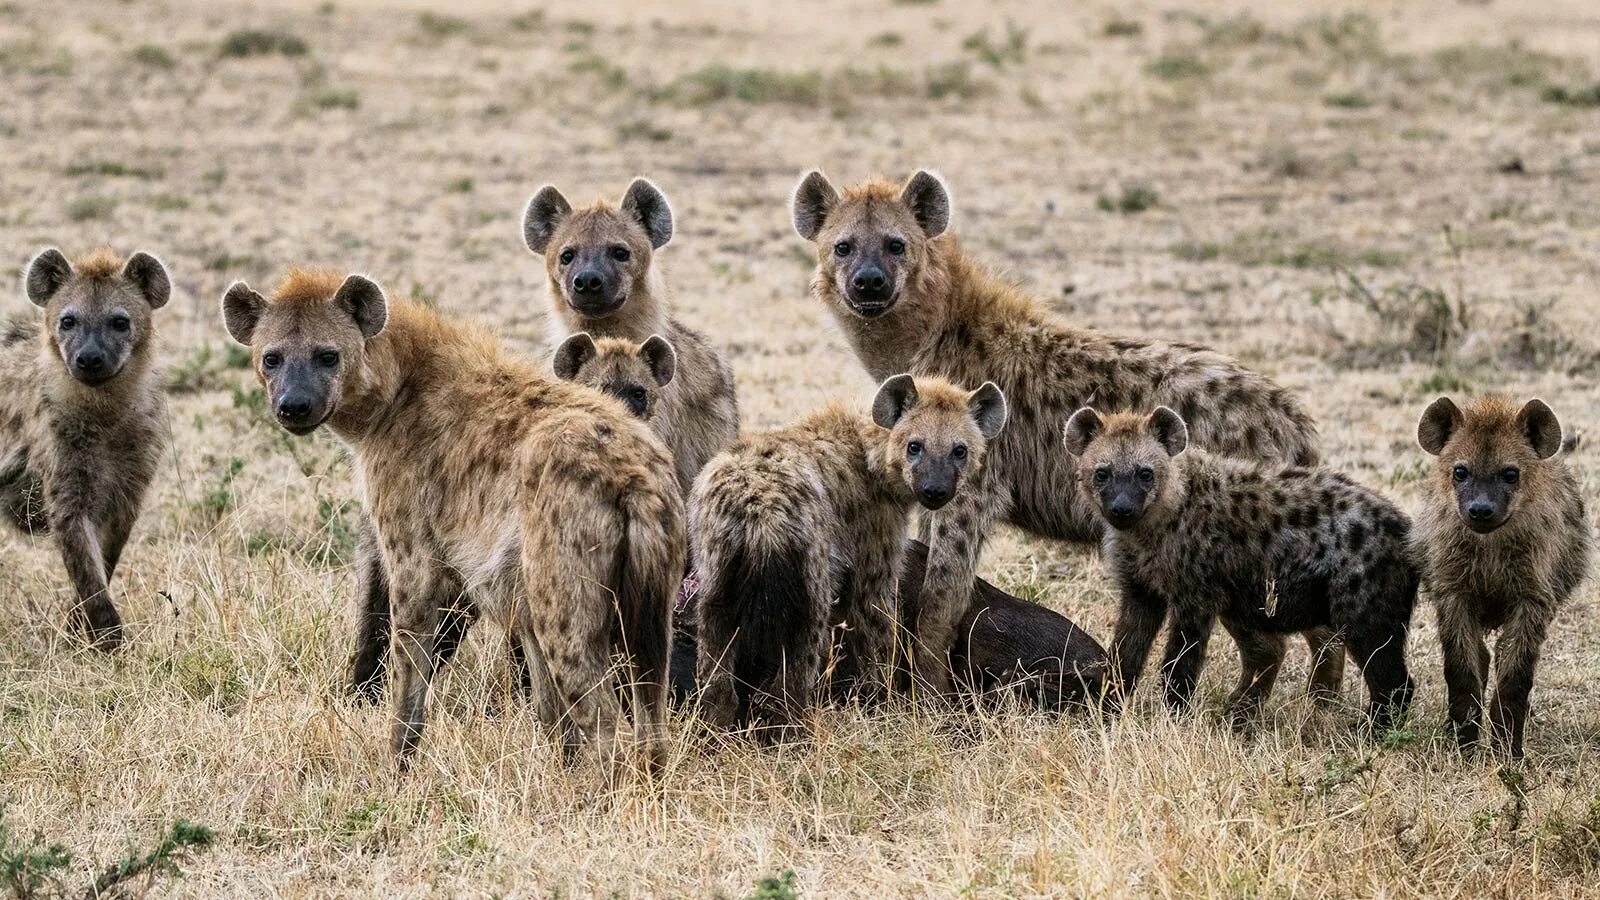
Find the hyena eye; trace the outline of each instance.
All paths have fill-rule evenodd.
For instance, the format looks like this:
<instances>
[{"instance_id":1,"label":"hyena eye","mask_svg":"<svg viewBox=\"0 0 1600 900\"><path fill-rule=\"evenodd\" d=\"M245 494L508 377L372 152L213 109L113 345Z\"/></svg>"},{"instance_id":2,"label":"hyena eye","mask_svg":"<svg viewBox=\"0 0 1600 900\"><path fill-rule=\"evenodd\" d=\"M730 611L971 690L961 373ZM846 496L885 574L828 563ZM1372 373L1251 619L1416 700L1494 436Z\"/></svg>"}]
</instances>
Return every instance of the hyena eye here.
<instances>
[{"instance_id":1,"label":"hyena eye","mask_svg":"<svg viewBox=\"0 0 1600 900\"><path fill-rule=\"evenodd\" d=\"M571 264L575 258L575 251L570 248L563 250L559 256L559 263L564 266Z\"/></svg>"},{"instance_id":2,"label":"hyena eye","mask_svg":"<svg viewBox=\"0 0 1600 900\"><path fill-rule=\"evenodd\" d=\"M894 238L888 240L886 244L887 251L892 255L898 256L903 255L906 249L905 242L900 239Z\"/></svg>"},{"instance_id":3,"label":"hyena eye","mask_svg":"<svg viewBox=\"0 0 1600 900\"><path fill-rule=\"evenodd\" d=\"M127 332L131 326L131 322L129 318L125 316L117 316L112 318L110 323L112 328L116 331L121 332Z\"/></svg>"},{"instance_id":4,"label":"hyena eye","mask_svg":"<svg viewBox=\"0 0 1600 900\"><path fill-rule=\"evenodd\" d=\"M924 448L922 443L918 441L910 441L906 447L906 454L908 458L914 459L918 457L922 454Z\"/></svg>"},{"instance_id":5,"label":"hyena eye","mask_svg":"<svg viewBox=\"0 0 1600 900\"><path fill-rule=\"evenodd\" d=\"M851 251L851 244L847 241L840 241L834 245L833 249L836 256L841 257L847 257Z\"/></svg>"},{"instance_id":6,"label":"hyena eye","mask_svg":"<svg viewBox=\"0 0 1600 900\"><path fill-rule=\"evenodd\" d=\"M1099 467L1094 470L1093 475L1093 480L1096 485L1103 485L1110 481L1111 473L1108 467Z\"/></svg>"},{"instance_id":7,"label":"hyena eye","mask_svg":"<svg viewBox=\"0 0 1600 900\"><path fill-rule=\"evenodd\" d=\"M1520 471L1516 468L1512 467L1504 470L1501 476L1504 482L1508 484L1517 484L1520 479Z\"/></svg>"},{"instance_id":8,"label":"hyena eye","mask_svg":"<svg viewBox=\"0 0 1600 900\"><path fill-rule=\"evenodd\" d=\"M627 247L617 246L610 249L610 256L615 260L619 262L627 262L631 257L631 252Z\"/></svg>"},{"instance_id":9,"label":"hyena eye","mask_svg":"<svg viewBox=\"0 0 1600 900\"><path fill-rule=\"evenodd\" d=\"M1470 476L1470 472L1466 466L1462 465L1458 465L1453 468L1452 474L1453 480L1458 483L1466 481Z\"/></svg>"},{"instance_id":10,"label":"hyena eye","mask_svg":"<svg viewBox=\"0 0 1600 900\"><path fill-rule=\"evenodd\" d=\"M266 369L275 369L281 364L282 360L281 355L275 352L268 352L263 355L262 360L262 366Z\"/></svg>"},{"instance_id":11,"label":"hyena eye","mask_svg":"<svg viewBox=\"0 0 1600 900\"><path fill-rule=\"evenodd\" d=\"M337 351L330 350L320 351L317 357L317 361L321 366L331 368L338 365L340 357Z\"/></svg>"},{"instance_id":12,"label":"hyena eye","mask_svg":"<svg viewBox=\"0 0 1600 900\"><path fill-rule=\"evenodd\" d=\"M58 324L61 330L71 330L77 323L75 316L69 315L64 315L60 317Z\"/></svg>"},{"instance_id":13,"label":"hyena eye","mask_svg":"<svg viewBox=\"0 0 1600 900\"><path fill-rule=\"evenodd\" d=\"M647 393L645 389L641 387L633 387L627 391L629 399L637 403L642 404L647 400Z\"/></svg>"},{"instance_id":14,"label":"hyena eye","mask_svg":"<svg viewBox=\"0 0 1600 900\"><path fill-rule=\"evenodd\" d=\"M963 444L956 444L951 451L951 456L958 461L966 459L969 451L967 446Z\"/></svg>"},{"instance_id":15,"label":"hyena eye","mask_svg":"<svg viewBox=\"0 0 1600 900\"><path fill-rule=\"evenodd\" d=\"M1140 482L1148 485L1154 481L1154 473L1153 469L1147 466L1142 466L1137 469L1137 477Z\"/></svg>"}]
</instances>

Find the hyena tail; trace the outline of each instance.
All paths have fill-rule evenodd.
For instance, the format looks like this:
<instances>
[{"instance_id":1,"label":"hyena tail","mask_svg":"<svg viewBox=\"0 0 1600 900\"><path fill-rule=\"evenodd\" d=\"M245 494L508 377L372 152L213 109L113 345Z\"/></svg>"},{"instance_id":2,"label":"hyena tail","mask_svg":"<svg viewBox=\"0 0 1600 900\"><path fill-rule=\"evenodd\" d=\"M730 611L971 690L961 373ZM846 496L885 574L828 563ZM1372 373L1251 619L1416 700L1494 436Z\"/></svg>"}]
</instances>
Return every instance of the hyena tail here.
<instances>
[{"instance_id":1,"label":"hyena tail","mask_svg":"<svg viewBox=\"0 0 1600 900\"><path fill-rule=\"evenodd\" d=\"M624 503L622 536L617 549L616 595L619 606L618 633L613 637L617 651L627 661L622 673L629 681L635 738L651 767L663 763L673 605L682 581L686 558L682 503L674 485L667 485L667 490L628 498Z\"/></svg>"},{"instance_id":2,"label":"hyena tail","mask_svg":"<svg viewBox=\"0 0 1600 900\"><path fill-rule=\"evenodd\" d=\"M785 529L762 535L750 535L735 554L722 600L736 605L742 646L748 651L741 655L742 670L734 674L750 687L747 714L752 721L780 729L792 725L811 703L823 663L822 642L826 637L827 598L821 597L827 578L827 555L824 542Z\"/></svg>"}]
</instances>

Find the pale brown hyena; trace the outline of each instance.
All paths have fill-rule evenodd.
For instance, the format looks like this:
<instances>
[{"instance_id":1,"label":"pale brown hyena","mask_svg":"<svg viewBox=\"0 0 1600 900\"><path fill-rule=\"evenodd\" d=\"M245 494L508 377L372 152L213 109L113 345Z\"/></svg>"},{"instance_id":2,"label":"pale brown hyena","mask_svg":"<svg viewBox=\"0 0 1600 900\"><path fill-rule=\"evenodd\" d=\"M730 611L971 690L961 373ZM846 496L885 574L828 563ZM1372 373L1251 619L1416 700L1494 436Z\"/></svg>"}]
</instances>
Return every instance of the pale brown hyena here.
<instances>
[{"instance_id":1,"label":"pale brown hyena","mask_svg":"<svg viewBox=\"0 0 1600 900\"><path fill-rule=\"evenodd\" d=\"M991 382L969 392L941 379L899 375L885 381L874 400L871 420L840 406L829 406L785 428L744 439L709 463L690 496L691 539L703 590L699 612L701 704L708 720L723 727L744 721L788 727L808 705L819 684L836 621L846 623L848 651L865 694L877 694L893 663L896 585L909 516L914 504L937 510L961 495L983 469L986 448L1006 422L1006 399Z\"/></svg>"},{"instance_id":2,"label":"pale brown hyena","mask_svg":"<svg viewBox=\"0 0 1600 900\"><path fill-rule=\"evenodd\" d=\"M223 316L231 336L252 348L253 362L277 421L294 434L307 434L326 424L352 447L393 595L397 719L392 742L402 768L411 760L422 735L430 681L441 663L439 642L466 605L502 623L526 656L542 720L562 727L569 759L582 732L604 762L618 761L619 693L630 697L635 739L648 763L660 759L672 604L684 566L683 509L669 454L648 428L606 397L548 376L542 367L509 354L487 333L453 323L421 305L388 298L364 276L296 270L267 299L239 282L223 296Z\"/></svg>"},{"instance_id":3,"label":"pale brown hyena","mask_svg":"<svg viewBox=\"0 0 1600 900\"><path fill-rule=\"evenodd\" d=\"M1416 540L1426 561L1444 655L1450 719L1462 748L1472 748L1478 740L1491 661L1484 634L1499 629L1494 662L1499 674L1489 717L1494 737L1515 757L1522 757L1525 726L1536 667L1551 620L1587 575L1593 531L1576 480L1562 457L1562 427L1548 405L1535 398L1520 406L1502 397L1487 397L1460 409L1447 397L1429 405L1418 425L1418 441L1424 450L1437 458Z\"/></svg>"},{"instance_id":4,"label":"pale brown hyena","mask_svg":"<svg viewBox=\"0 0 1600 900\"><path fill-rule=\"evenodd\" d=\"M630 413L655 427L660 420L662 390L673 382L676 369L676 354L670 342L658 335L652 335L642 343L620 338L594 338L585 331L563 340L553 356L552 367L557 377L593 388L614 397L625 405Z\"/></svg>"},{"instance_id":5,"label":"pale brown hyena","mask_svg":"<svg viewBox=\"0 0 1600 900\"><path fill-rule=\"evenodd\" d=\"M43 316L11 319L0 332L0 513L26 534L53 534L77 596L69 621L101 649L113 649L121 642L123 627L108 588L164 446L167 429L159 374L154 365L154 311L168 302L172 283L161 261L141 251L124 260L104 249L73 263L53 247L37 254L26 269L24 291Z\"/></svg>"},{"instance_id":6,"label":"pale brown hyena","mask_svg":"<svg viewBox=\"0 0 1600 900\"><path fill-rule=\"evenodd\" d=\"M1090 508L1075 497L1072 467L1059 451L1061 429L1072 412L1086 404L1109 410L1171 406L1188 421L1196 444L1217 453L1264 462L1310 464L1317 459L1315 426L1294 398L1271 380L1210 349L1190 343L1118 338L1074 327L972 260L946 232L951 219L951 199L941 179L924 170L901 186L877 179L839 193L819 171L804 176L793 197L794 228L817 249L813 294L832 312L868 373L877 380L899 372L944 377L958 383L996 382L1008 397L1013 421L991 450L984 472L956 502L924 520L923 535L931 545L918 640L918 669L939 688L948 686L947 650L968 604L981 547L994 522L1007 522L1045 537L1083 542L1098 541L1103 526ZM1336 690L1344 658L1326 633L1318 632L1314 686L1321 692Z\"/></svg>"},{"instance_id":7,"label":"pale brown hyena","mask_svg":"<svg viewBox=\"0 0 1600 900\"><path fill-rule=\"evenodd\" d=\"M1387 727L1403 715L1413 693L1404 650L1421 577L1409 546L1410 521L1390 501L1336 473L1316 468L1269 466L1220 457L1189 447L1187 426L1177 413L1160 406L1152 414L1100 414L1088 407L1073 414L1064 428L1064 443L1076 469L1080 502L1106 520L1102 552L1122 591L1122 605L1111 647L1113 698L1130 697L1161 624L1171 614L1172 627L1162 666L1167 703L1174 708L1187 709L1202 668L1213 625L1220 619L1237 641L1242 661L1241 677L1230 706L1238 724L1250 720L1272 688L1283 653L1283 635L1319 628L1336 628L1360 666L1369 690L1371 714L1377 727Z\"/></svg>"}]
</instances>

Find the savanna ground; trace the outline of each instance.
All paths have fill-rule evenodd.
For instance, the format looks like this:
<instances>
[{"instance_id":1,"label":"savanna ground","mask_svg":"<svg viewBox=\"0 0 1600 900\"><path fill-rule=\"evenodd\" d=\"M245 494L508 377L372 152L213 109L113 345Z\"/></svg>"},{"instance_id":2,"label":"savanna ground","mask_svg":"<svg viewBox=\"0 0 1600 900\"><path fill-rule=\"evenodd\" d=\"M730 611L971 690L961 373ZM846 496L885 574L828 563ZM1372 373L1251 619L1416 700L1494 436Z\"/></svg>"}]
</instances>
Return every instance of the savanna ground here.
<instances>
[{"instance_id":1,"label":"savanna ground","mask_svg":"<svg viewBox=\"0 0 1600 900\"><path fill-rule=\"evenodd\" d=\"M224 2L0 3L0 243L14 273L39 246L145 248L164 256L177 282L174 302L159 314L172 390L172 448L114 587L133 640L112 658L81 651L60 629L68 584L50 544L0 540L0 759L7 887L18 890L17 854L59 843L73 856L54 872L66 890L185 819L212 829L212 846L184 855L157 890L182 895L850 896L1271 895L1581 895L1600 884L1600 632L1593 587L1564 610L1546 650L1525 766L1460 757L1442 734L1443 688L1430 608L1420 609L1411 647L1423 691L1409 728L1362 737L1354 674L1336 711L1317 714L1297 695L1304 654L1297 648L1260 734L1239 739L1218 721L1235 662L1229 641L1218 639L1195 722L1171 719L1149 691L1119 723L1006 709L965 717L906 710L822 713L810 741L775 751L710 741L680 721L670 768L655 784L603 789L590 769L563 769L525 707L491 701L504 677L487 627L443 680L420 767L397 778L386 749L387 712L341 698L352 612L350 463L331 435L295 441L264 420L261 395L218 324L217 297L232 278L268 284L293 261L354 268L543 353L543 275L518 236L521 202L544 181L583 201L649 174L675 201L679 235L661 257L684 318L711 333L737 371L746 426L780 424L832 396L866 400L871 386L805 288L810 262L788 223L787 194L801 169L818 164L839 181L935 166L950 179L966 245L1083 326L1212 342L1292 386L1320 421L1328 460L1415 509L1426 470L1413 422L1433 395L1499 389L1546 398L1569 425L1589 430L1600 411L1600 9L1581 0L1427 0L1403 5L858 1L771 6L718 1L397 4ZM1063 611L1104 640L1115 604L1093 552L1002 535L983 568L999 585ZM1576 458L1590 503L1600 500L1600 463L1587 445ZM18 288L6 309L30 311Z\"/></svg>"}]
</instances>

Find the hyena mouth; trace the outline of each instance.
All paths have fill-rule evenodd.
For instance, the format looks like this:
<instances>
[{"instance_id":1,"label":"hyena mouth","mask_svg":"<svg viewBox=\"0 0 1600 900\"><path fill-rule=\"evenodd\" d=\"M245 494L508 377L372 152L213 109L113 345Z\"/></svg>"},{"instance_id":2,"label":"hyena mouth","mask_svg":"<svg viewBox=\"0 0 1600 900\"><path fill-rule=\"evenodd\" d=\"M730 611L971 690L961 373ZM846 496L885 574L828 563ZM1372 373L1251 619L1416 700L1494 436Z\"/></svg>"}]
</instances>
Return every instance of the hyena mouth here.
<instances>
[{"instance_id":1,"label":"hyena mouth","mask_svg":"<svg viewBox=\"0 0 1600 900\"><path fill-rule=\"evenodd\" d=\"M858 299L853 297L849 298L849 305L854 312L864 318L873 319L883 316L887 313L897 304L898 296L892 296L885 299Z\"/></svg>"},{"instance_id":2,"label":"hyena mouth","mask_svg":"<svg viewBox=\"0 0 1600 900\"><path fill-rule=\"evenodd\" d=\"M576 300L569 295L567 299L568 304L573 310L586 317L593 318L604 318L617 312L623 307L628 299L626 293L619 292L616 296L608 299L593 299L585 298Z\"/></svg>"}]
</instances>

